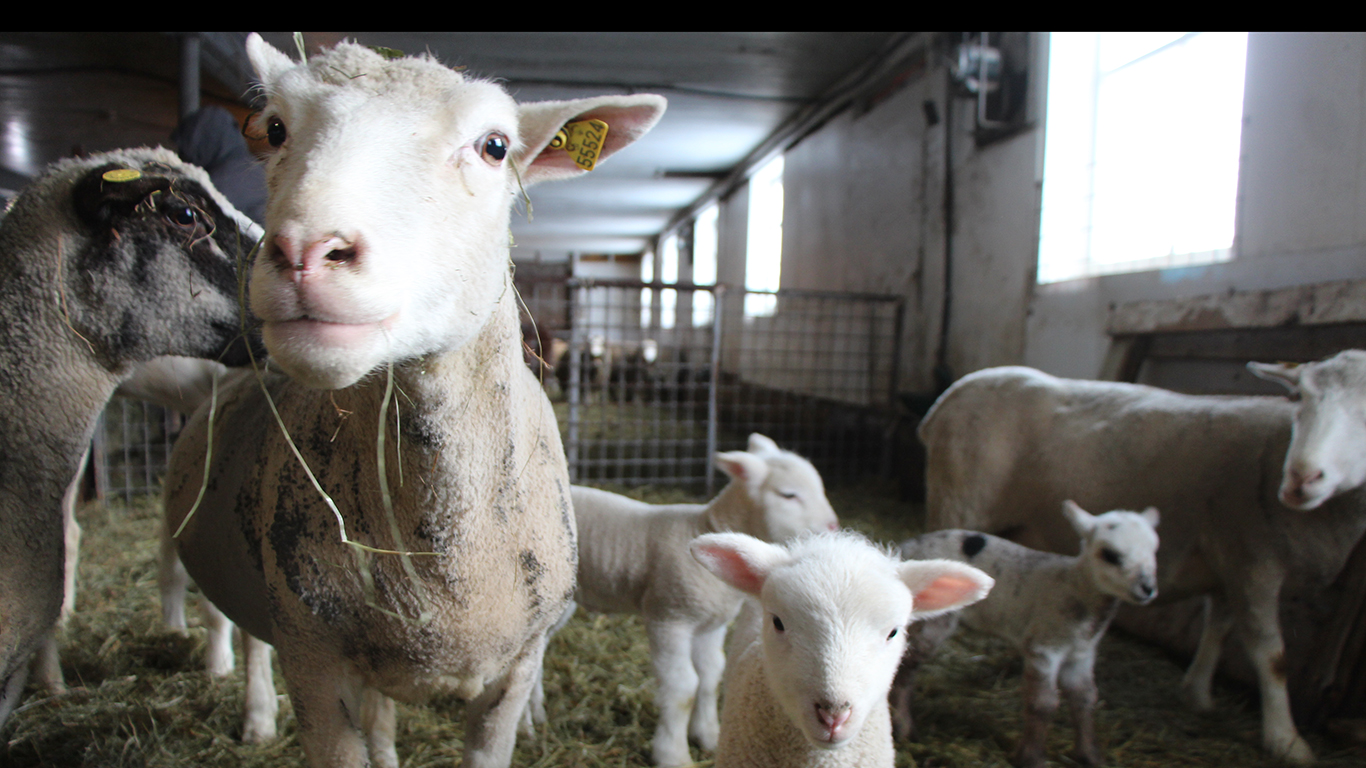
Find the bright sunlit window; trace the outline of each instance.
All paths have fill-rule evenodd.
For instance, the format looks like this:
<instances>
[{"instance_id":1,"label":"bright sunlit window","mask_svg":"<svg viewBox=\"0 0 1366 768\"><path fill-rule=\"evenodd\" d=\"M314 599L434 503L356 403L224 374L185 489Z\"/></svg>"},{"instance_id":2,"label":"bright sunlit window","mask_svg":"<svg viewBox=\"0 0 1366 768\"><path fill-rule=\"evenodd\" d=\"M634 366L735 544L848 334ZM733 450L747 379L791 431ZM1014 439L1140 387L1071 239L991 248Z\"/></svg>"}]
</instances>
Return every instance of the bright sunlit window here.
<instances>
[{"instance_id":1,"label":"bright sunlit window","mask_svg":"<svg viewBox=\"0 0 1366 768\"><path fill-rule=\"evenodd\" d=\"M678 280L679 264L679 245L677 233L671 233L661 241L660 249L661 253L660 282L667 285L676 284ZM666 289L661 291L660 303L661 307L661 328L670 329L675 326L677 298L677 291L673 289Z\"/></svg>"},{"instance_id":2,"label":"bright sunlit window","mask_svg":"<svg viewBox=\"0 0 1366 768\"><path fill-rule=\"evenodd\" d=\"M750 192L745 286L747 290L775 291L779 288L781 269L783 206L783 157L778 156L756 172L750 179ZM776 309L776 297L769 295L751 295L745 297L744 312L747 317L772 316Z\"/></svg>"},{"instance_id":3,"label":"bright sunlit window","mask_svg":"<svg viewBox=\"0 0 1366 768\"><path fill-rule=\"evenodd\" d=\"M641 328L648 329L651 325L651 315L653 299L653 288L642 288L640 298L641 309L640 324ZM654 275L654 253L647 251L641 257L640 280L645 283L653 283Z\"/></svg>"},{"instance_id":4,"label":"bright sunlit window","mask_svg":"<svg viewBox=\"0 0 1366 768\"><path fill-rule=\"evenodd\" d=\"M1038 281L1044 283L1090 276L1228 261L1232 257L1247 39L1246 33L1108 33L1052 33L1050 44Z\"/></svg>"},{"instance_id":5,"label":"bright sunlit window","mask_svg":"<svg viewBox=\"0 0 1366 768\"><path fill-rule=\"evenodd\" d=\"M693 271L693 283L697 285L714 285L717 277L717 259L719 243L719 231L718 226L719 208L716 204L712 204L699 213L694 223ZM713 321L714 296L711 292L696 291L693 296L693 315L692 323L695 328L710 325Z\"/></svg>"}]
</instances>

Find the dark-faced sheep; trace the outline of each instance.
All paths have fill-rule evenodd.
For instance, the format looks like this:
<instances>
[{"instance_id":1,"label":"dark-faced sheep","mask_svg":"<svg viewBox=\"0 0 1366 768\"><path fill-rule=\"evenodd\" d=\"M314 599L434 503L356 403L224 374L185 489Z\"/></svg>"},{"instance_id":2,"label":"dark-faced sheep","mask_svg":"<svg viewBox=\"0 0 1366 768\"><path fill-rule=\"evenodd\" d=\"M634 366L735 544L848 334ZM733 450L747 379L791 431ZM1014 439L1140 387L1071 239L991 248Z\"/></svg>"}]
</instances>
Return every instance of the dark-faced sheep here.
<instances>
[{"instance_id":1,"label":"dark-faced sheep","mask_svg":"<svg viewBox=\"0 0 1366 768\"><path fill-rule=\"evenodd\" d=\"M62 497L79 467L97 417L133 364L167 354L216 358L233 365L247 362L245 345L234 342L240 334L236 260L244 257L254 243L241 235L251 226L212 186L204 172L179 160L169 150L124 150L56 164L24 190L0 224L0 309L4 314L5 337L0 347L0 723L14 706L26 678L28 659L56 623L62 603L64 552Z\"/></svg>"}]
</instances>

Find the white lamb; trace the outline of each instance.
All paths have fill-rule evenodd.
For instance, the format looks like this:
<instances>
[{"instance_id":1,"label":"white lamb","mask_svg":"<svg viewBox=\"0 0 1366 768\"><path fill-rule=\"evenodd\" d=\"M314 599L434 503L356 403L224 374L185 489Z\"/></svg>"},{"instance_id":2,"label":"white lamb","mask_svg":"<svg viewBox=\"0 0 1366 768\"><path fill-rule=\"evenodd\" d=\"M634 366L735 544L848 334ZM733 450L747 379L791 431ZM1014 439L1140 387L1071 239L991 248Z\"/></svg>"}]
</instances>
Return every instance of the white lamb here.
<instances>
[{"instance_id":1,"label":"white lamb","mask_svg":"<svg viewBox=\"0 0 1366 768\"><path fill-rule=\"evenodd\" d=\"M710 504L651 505L598 489L574 486L571 493L579 529L578 602L591 611L641 614L644 619L658 691L659 722L653 740L653 759L663 767L689 764L688 736L692 736L703 749L714 751L718 734L717 695L725 665L723 647L727 625L737 614L744 596L714 578L689 554L689 542L702 533L725 531L745 533L766 541L783 542L803 532L838 529L838 518L827 500L819 474L809 462L759 434L751 434L747 450L717 454L716 463L732 480Z\"/></svg>"},{"instance_id":2,"label":"white lamb","mask_svg":"<svg viewBox=\"0 0 1366 768\"><path fill-rule=\"evenodd\" d=\"M1084 766L1098 766L1102 759L1095 743L1093 713L1098 696L1093 674L1096 650L1121 601L1143 606L1157 596L1156 560L1158 511L1150 507L1142 513L1114 510L1094 517L1069 500L1063 503L1063 513L1082 540L1080 555L1066 556L1030 549L998 537L967 530L936 531L902 543L903 559L950 558L969 563L991 575L1002 587L980 602L955 613L911 628L935 635L934 647L945 641L960 618L968 626L1015 643L1024 658L1024 729L1011 763L1022 768L1039 768L1045 764L1046 731L1059 702L1059 686L1068 701L1076 731L1075 761ZM933 648L919 648L905 657L892 690L893 722L898 739L912 730L910 707L916 669L933 654ZM950 624L950 633L925 626L931 623Z\"/></svg>"},{"instance_id":3,"label":"white lamb","mask_svg":"<svg viewBox=\"0 0 1366 768\"><path fill-rule=\"evenodd\" d=\"M20 194L0 224L0 312L5 330L0 348L0 724L15 705L26 679L30 656L48 638L61 610L64 587L63 495L79 467L99 413L133 364L166 354L219 357L231 365L246 362L246 346L232 343L240 336L235 263L253 244L241 236L247 222L210 184L207 174L165 150L137 149L56 163Z\"/></svg>"},{"instance_id":4,"label":"white lamb","mask_svg":"<svg viewBox=\"0 0 1366 768\"><path fill-rule=\"evenodd\" d=\"M913 620L934 616L983 598L994 584L992 578L974 567L948 560L900 562L894 555L874 546L858 534L843 532L802 537L785 546L767 543L741 533L715 533L697 537L691 546L694 557L723 581L758 599L761 608L749 601L736 632L744 650L731 658L715 768L890 768L895 762L886 696L906 645L904 628Z\"/></svg>"},{"instance_id":5,"label":"white lamb","mask_svg":"<svg viewBox=\"0 0 1366 768\"><path fill-rule=\"evenodd\" d=\"M390 59L351 42L298 64L252 35L246 48L268 100L255 125L273 147L265 165L269 190L265 245L254 263L249 293L276 370L230 382L220 392L210 452L206 409L200 408L177 443L166 485L168 524L187 523L179 539L181 559L206 596L245 631L274 644L299 724L299 737L311 766L396 765L392 696L415 701L443 691L468 700L463 765L478 768L509 765L518 722L541 664L547 631L573 597L576 545L567 468L551 405L523 360L518 305L509 270L510 207L524 186L583 173L565 147L550 143L567 124L599 119L608 126L594 138L605 159L649 130L665 108L662 97L641 94L518 106L502 87L467 77L425 56Z\"/></svg>"},{"instance_id":6,"label":"white lamb","mask_svg":"<svg viewBox=\"0 0 1366 768\"><path fill-rule=\"evenodd\" d=\"M1188 698L1199 709L1211 708L1210 685L1225 637L1236 628L1260 682L1264 748L1295 762L1312 762L1313 753L1292 722L1286 684L1287 665L1279 618L1281 588L1290 578L1309 591L1333 583L1366 525L1366 352L1351 350L1309 365L1251 365L1255 373L1281 382L1300 396L1297 404L1281 398L1191 396L1134 384L1059 379L1026 367L986 369L964 377L942 395L919 429L927 450L927 529L964 528L1005 534L1028 546L1062 553L1073 548L1073 533L1054 512L1066 497L1092 509L1133 509L1152 505L1162 510L1164 544L1159 555L1161 602L1207 594L1206 622L1197 653L1182 685Z\"/></svg>"}]
</instances>

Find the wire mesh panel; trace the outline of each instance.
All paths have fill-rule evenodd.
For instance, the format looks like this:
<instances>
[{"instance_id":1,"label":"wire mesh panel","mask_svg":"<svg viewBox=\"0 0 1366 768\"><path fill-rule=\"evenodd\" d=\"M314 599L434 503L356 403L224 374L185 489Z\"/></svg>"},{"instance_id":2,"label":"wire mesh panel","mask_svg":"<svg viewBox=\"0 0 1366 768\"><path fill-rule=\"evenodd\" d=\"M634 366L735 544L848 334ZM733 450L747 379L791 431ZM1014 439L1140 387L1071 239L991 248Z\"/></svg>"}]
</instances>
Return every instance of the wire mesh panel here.
<instances>
[{"instance_id":1,"label":"wire mesh panel","mask_svg":"<svg viewBox=\"0 0 1366 768\"><path fill-rule=\"evenodd\" d=\"M118 398L111 401L104 411L95 445L100 453L92 463L99 478L97 483L107 495L127 500L139 495L160 493L171 449L185 419L179 414L149 403Z\"/></svg>"},{"instance_id":2,"label":"wire mesh panel","mask_svg":"<svg viewBox=\"0 0 1366 768\"><path fill-rule=\"evenodd\" d=\"M680 485L711 493L718 482L711 459L718 450L744 449L750 432L761 432L811 459L828 479L846 479L879 469L885 456L887 412L896 391L897 349L901 308L900 298L880 295L793 291L733 293L729 301L721 287L571 279L555 281L518 281L527 307L528 349L539 351L549 367L542 374L559 418L573 481Z\"/></svg>"},{"instance_id":3,"label":"wire mesh panel","mask_svg":"<svg viewBox=\"0 0 1366 768\"><path fill-rule=\"evenodd\" d=\"M849 481L880 469L887 457L889 414L897 389L898 347L902 314L901 298L887 295L786 290L774 293L751 291L728 305L721 352L721 370L717 396L721 451L743 446L743 436L753 431L766 434L784 447L808 457L828 481Z\"/></svg>"}]
</instances>

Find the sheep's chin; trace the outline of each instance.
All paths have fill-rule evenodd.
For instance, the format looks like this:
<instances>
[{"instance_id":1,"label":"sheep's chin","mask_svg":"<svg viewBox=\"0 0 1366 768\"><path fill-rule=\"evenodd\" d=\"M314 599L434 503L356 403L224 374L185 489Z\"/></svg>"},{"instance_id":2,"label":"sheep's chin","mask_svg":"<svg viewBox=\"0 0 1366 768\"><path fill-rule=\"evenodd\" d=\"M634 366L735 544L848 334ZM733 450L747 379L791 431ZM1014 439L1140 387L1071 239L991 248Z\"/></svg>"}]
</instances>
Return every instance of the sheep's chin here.
<instances>
[{"instance_id":1,"label":"sheep's chin","mask_svg":"<svg viewBox=\"0 0 1366 768\"><path fill-rule=\"evenodd\" d=\"M336 389L348 387L358 381L383 361L385 349L385 334L381 324L344 324L305 320L293 320L282 322L266 322L263 327L262 336L272 360L292 378L306 386L317 389Z\"/></svg>"}]
</instances>

